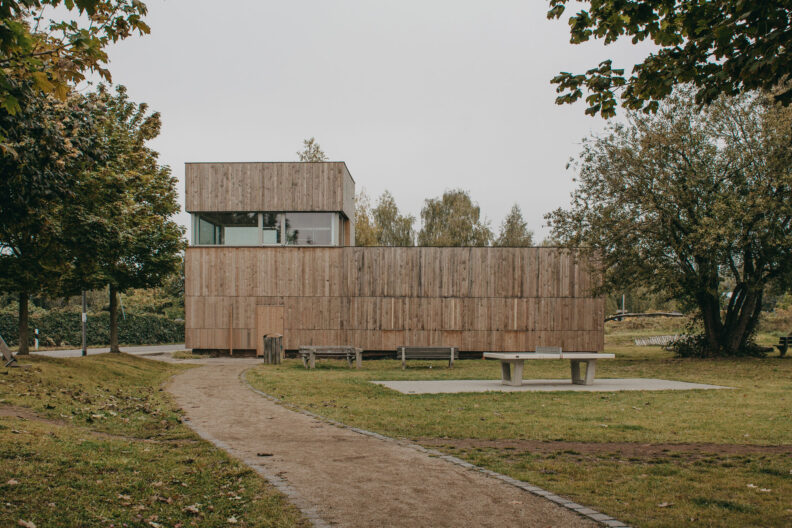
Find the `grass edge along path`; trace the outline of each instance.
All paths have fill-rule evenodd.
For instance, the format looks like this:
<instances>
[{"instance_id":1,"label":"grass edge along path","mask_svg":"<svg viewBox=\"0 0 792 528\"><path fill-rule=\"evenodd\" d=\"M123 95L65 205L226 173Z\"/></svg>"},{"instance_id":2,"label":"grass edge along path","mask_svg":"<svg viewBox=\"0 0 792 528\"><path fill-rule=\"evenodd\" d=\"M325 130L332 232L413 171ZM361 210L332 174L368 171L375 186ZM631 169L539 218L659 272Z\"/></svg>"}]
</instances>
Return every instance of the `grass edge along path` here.
<instances>
[{"instance_id":1,"label":"grass edge along path","mask_svg":"<svg viewBox=\"0 0 792 528\"><path fill-rule=\"evenodd\" d=\"M296 508L254 471L202 439L181 422L181 414L161 387L172 375L192 367L148 360L125 354L106 354L72 359L33 357L20 360L30 368L0 369L0 525L17 526L21 520L39 528L62 526L134 526L186 528L192 526L288 527L309 525Z\"/></svg>"}]
</instances>

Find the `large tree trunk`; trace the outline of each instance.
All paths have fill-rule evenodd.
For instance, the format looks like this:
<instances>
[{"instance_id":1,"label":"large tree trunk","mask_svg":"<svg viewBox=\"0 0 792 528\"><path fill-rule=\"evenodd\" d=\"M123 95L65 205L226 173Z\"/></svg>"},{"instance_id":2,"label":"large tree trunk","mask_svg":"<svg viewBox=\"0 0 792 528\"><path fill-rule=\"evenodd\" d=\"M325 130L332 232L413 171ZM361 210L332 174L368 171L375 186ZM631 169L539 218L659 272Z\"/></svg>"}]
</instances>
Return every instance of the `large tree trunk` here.
<instances>
[{"instance_id":1,"label":"large tree trunk","mask_svg":"<svg viewBox=\"0 0 792 528\"><path fill-rule=\"evenodd\" d=\"M761 311L762 291L745 288L740 291L740 297L734 304L729 306L731 313L727 313L726 320L730 323L724 328L723 345L723 351L725 355L733 356L739 355L745 350L752 333L756 326Z\"/></svg>"},{"instance_id":2,"label":"large tree trunk","mask_svg":"<svg viewBox=\"0 0 792 528\"><path fill-rule=\"evenodd\" d=\"M118 295L117 291L113 285L110 285L109 290L110 334L110 353L120 353L120 350L118 342Z\"/></svg>"},{"instance_id":3,"label":"large tree trunk","mask_svg":"<svg viewBox=\"0 0 792 528\"><path fill-rule=\"evenodd\" d=\"M17 355L29 355L29 293L24 291L19 293L19 306L18 315L19 313L18 341L19 345Z\"/></svg>"},{"instance_id":4,"label":"large tree trunk","mask_svg":"<svg viewBox=\"0 0 792 528\"><path fill-rule=\"evenodd\" d=\"M734 291L724 317L721 316L721 308L717 297L708 293L700 294L697 299L703 322L708 356L738 356L744 354L760 317L763 294L762 289L752 289L745 286L738 286Z\"/></svg>"},{"instance_id":5,"label":"large tree trunk","mask_svg":"<svg viewBox=\"0 0 792 528\"><path fill-rule=\"evenodd\" d=\"M697 298L702 317L708 352L709 355L716 356L720 354L721 344L721 336L723 328L720 312L720 306L717 298L708 293L701 293Z\"/></svg>"}]
</instances>

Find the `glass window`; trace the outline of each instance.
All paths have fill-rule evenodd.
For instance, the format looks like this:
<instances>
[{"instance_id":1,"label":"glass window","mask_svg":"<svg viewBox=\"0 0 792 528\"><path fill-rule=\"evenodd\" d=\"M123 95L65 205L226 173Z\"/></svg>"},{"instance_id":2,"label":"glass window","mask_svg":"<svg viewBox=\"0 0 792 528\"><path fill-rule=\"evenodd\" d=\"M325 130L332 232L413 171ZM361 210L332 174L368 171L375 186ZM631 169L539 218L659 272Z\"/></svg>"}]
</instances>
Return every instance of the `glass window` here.
<instances>
[{"instance_id":1,"label":"glass window","mask_svg":"<svg viewBox=\"0 0 792 528\"><path fill-rule=\"evenodd\" d=\"M342 237L339 213L304 213L300 212L286 213L264 212L209 212L193 214L193 244L200 245L255 246L266 245L304 245L337 246Z\"/></svg>"},{"instance_id":2,"label":"glass window","mask_svg":"<svg viewBox=\"0 0 792 528\"><path fill-rule=\"evenodd\" d=\"M197 240L199 245L229 245L252 246L260 245L258 222L258 213L235 213L199 213L197 222L198 232Z\"/></svg>"},{"instance_id":3,"label":"glass window","mask_svg":"<svg viewBox=\"0 0 792 528\"><path fill-rule=\"evenodd\" d=\"M262 213L263 219L262 225L263 233L262 243L265 245L279 245L281 242L281 223L280 219L282 215L274 213Z\"/></svg>"},{"instance_id":4,"label":"glass window","mask_svg":"<svg viewBox=\"0 0 792 528\"><path fill-rule=\"evenodd\" d=\"M285 213L285 230L286 244L291 245L337 245L338 215L334 213Z\"/></svg>"}]
</instances>

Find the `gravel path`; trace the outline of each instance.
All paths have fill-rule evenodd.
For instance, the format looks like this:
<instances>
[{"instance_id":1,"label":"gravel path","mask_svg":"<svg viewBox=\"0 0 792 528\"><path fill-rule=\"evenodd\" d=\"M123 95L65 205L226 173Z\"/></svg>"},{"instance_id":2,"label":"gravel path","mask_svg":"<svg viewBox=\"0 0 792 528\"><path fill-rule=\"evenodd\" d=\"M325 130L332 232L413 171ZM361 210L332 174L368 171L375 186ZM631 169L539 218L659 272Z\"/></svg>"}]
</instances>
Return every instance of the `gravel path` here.
<instances>
[{"instance_id":1,"label":"gravel path","mask_svg":"<svg viewBox=\"0 0 792 528\"><path fill-rule=\"evenodd\" d=\"M578 527L597 526L593 522L555 504L498 480L408 447L344 429L287 409L255 393L242 383L239 375L251 364L247 361L235 360L231 362L219 361L204 367L191 369L173 378L167 387L189 418L188 424L201 434L257 470L278 486L319 526L368 527L378 526L401 527Z\"/></svg>"}]
</instances>

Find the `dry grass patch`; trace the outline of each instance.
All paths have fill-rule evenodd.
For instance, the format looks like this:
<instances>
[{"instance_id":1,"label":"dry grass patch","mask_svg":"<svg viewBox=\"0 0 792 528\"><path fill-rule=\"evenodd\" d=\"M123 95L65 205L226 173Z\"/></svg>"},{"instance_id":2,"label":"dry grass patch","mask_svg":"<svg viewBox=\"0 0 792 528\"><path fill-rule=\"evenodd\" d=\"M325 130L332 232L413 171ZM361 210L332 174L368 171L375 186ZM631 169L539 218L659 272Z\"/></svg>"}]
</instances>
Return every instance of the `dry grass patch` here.
<instances>
[{"instance_id":1,"label":"dry grass patch","mask_svg":"<svg viewBox=\"0 0 792 528\"><path fill-rule=\"evenodd\" d=\"M20 520L34 523L37 527L84 526L136 526L161 527L215 526L282 527L303 525L299 513L255 473L196 436L181 421L181 415L159 386L169 377L185 368L121 354L92 356L76 359L26 358L21 361L32 366L28 369L0 369L0 428L0 526L16 526Z\"/></svg>"}]
</instances>

